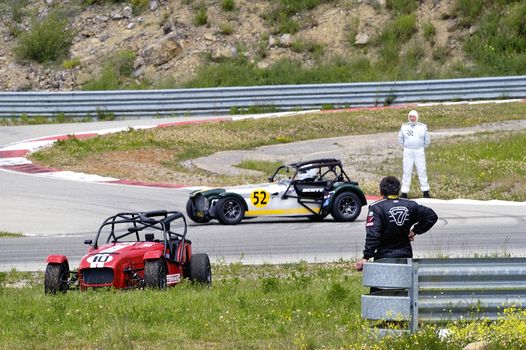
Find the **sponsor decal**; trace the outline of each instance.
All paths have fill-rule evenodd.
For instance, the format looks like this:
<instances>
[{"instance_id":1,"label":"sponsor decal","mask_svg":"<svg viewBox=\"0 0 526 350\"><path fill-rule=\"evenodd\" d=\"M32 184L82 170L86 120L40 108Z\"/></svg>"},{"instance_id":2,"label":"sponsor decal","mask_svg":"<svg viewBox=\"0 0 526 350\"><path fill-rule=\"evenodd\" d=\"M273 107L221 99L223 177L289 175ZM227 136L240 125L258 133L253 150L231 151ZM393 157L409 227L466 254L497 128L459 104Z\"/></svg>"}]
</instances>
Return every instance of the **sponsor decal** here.
<instances>
[{"instance_id":1,"label":"sponsor decal","mask_svg":"<svg viewBox=\"0 0 526 350\"><path fill-rule=\"evenodd\" d=\"M270 196L268 192L262 189L258 189L253 191L250 196L251 203L257 208L262 208L268 205L270 198Z\"/></svg>"},{"instance_id":2,"label":"sponsor decal","mask_svg":"<svg viewBox=\"0 0 526 350\"><path fill-rule=\"evenodd\" d=\"M90 264L90 268L100 268L104 267L104 264L113 260L113 256L109 254L97 254L87 258L87 262Z\"/></svg>"},{"instance_id":3,"label":"sponsor decal","mask_svg":"<svg viewBox=\"0 0 526 350\"><path fill-rule=\"evenodd\" d=\"M372 211L369 211L367 218L366 225L366 227L369 227L374 225L374 216Z\"/></svg>"},{"instance_id":4,"label":"sponsor decal","mask_svg":"<svg viewBox=\"0 0 526 350\"><path fill-rule=\"evenodd\" d=\"M323 192L325 190L322 188L306 188L302 190L302 192L313 193Z\"/></svg>"},{"instance_id":5,"label":"sponsor decal","mask_svg":"<svg viewBox=\"0 0 526 350\"><path fill-rule=\"evenodd\" d=\"M173 274L171 275L167 275L167 283L169 284L176 283L180 282L181 279L180 274Z\"/></svg>"},{"instance_id":6,"label":"sponsor decal","mask_svg":"<svg viewBox=\"0 0 526 350\"><path fill-rule=\"evenodd\" d=\"M404 206L395 206L397 207L392 207L389 211L389 222L394 222L396 225L401 226L408 220L409 220L408 212L408 208Z\"/></svg>"}]
</instances>

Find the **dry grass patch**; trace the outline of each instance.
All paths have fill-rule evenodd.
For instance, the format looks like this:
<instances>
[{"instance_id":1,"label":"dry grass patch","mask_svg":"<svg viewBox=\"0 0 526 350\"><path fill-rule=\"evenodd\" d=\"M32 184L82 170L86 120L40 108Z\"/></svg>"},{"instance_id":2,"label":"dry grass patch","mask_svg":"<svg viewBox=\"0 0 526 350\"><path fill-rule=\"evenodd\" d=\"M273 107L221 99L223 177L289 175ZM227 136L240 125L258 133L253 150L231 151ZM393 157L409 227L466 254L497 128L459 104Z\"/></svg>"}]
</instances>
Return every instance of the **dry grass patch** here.
<instances>
[{"instance_id":1,"label":"dry grass patch","mask_svg":"<svg viewBox=\"0 0 526 350\"><path fill-rule=\"evenodd\" d=\"M384 132L397 132L400 126L406 119L408 108L394 108L392 109L345 111L336 113L325 113L281 118L249 120L192 125L144 130L130 130L112 135L100 136L85 140L72 139L58 142L54 147L42 150L32 156L32 160L48 166L134 180L211 186L261 182L266 181L265 176L257 177L231 177L209 173L192 167L185 166L185 161L209 155L219 151L252 149L263 145L282 144L303 140ZM419 108L422 121L428 124L431 131L443 128L458 128L478 125L484 123L523 119L526 114L526 103L508 103L504 104L465 105L425 107ZM366 187L376 188L376 184L365 183Z\"/></svg>"}]
</instances>

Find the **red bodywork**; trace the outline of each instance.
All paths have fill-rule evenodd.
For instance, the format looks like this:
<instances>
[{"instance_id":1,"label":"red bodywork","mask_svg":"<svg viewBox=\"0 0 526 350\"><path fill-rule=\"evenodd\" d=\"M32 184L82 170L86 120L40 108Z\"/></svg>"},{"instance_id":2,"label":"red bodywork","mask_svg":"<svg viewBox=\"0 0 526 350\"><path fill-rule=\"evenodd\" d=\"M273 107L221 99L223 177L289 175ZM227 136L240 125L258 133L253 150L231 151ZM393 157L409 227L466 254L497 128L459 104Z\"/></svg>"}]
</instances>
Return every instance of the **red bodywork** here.
<instances>
[{"instance_id":1,"label":"red bodywork","mask_svg":"<svg viewBox=\"0 0 526 350\"><path fill-rule=\"evenodd\" d=\"M211 283L211 271L207 254L198 254L196 260L191 262L193 258L190 240L186 240L187 224L183 214L177 211L168 211L163 210L148 212L120 213L105 220L101 226L94 240L87 240L83 243L90 245L87 254L81 259L78 271L70 271L67 257L63 255L48 255L45 279L45 293L64 292L72 286L77 285L82 290L100 287L113 287L119 289L151 287L163 288L174 285L186 278L209 284Z\"/></svg>"},{"instance_id":2,"label":"red bodywork","mask_svg":"<svg viewBox=\"0 0 526 350\"><path fill-rule=\"evenodd\" d=\"M119 289L126 288L137 288L140 280L144 279L144 268L146 260L151 260L158 259L163 256L164 250L164 244L157 242L132 242L124 243L104 244L96 249L90 248L85 256L81 260L77 274L78 280L81 288L112 286ZM183 277L183 267L192 253L190 244L186 243L184 251L181 253L182 245L178 245L177 250L179 254L183 253L183 258L181 263L170 260L170 250L166 249L166 256L162 260L166 264L167 278L167 286L176 285Z\"/></svg>"}]
</instances>

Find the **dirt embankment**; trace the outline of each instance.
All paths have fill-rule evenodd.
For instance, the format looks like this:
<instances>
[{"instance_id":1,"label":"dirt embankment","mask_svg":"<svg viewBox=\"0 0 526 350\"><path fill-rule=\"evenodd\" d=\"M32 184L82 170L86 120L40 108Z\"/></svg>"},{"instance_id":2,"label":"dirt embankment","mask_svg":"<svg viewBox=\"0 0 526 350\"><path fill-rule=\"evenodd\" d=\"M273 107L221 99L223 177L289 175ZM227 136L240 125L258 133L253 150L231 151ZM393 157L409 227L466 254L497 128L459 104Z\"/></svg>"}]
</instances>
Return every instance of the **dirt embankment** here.
<instances>
[{"instance_id":1,"label":"dirt embankment","mask_svg":"<svg viewBox=\"0 0 526 350\"><path fill-rule=\"evenodd\" d=\"M311 51L294 49L294 42L324 45L322 62L336 55L347 57L359 54L375 59L377 50L371 42L393 16L385 7L384 2L375 0L357 1L342 0L322 5L309 12L296 15L294 19L301 24L298 32L293 35L275 34L275 26L267 19L270 9L270 2L255 0L235 0L235 10L227 11L222 8L221 1L205 1L207 8L207 20L205 25L196 25L196 7L185 0L150 0L148 8L138 14L134 14L129 2L112 3L82 7L72 2L29 0L20 18L14 19L7 4L0 4L0 78L0 90L7 91L38 90L78 90L88 81L99 74L102 66L109 56L120 50L131 50L135 55L132 76L128 83L138 83L142 81L158 82L167 79L178 83L192 78L198 67L228 58L243 56L263 69L283 58L293 58L301 61L305 68L316 64ZM15 57L14 50L19 41L13 32L30 30L32 18L42 19L56 6L65 6L71 15L71 27L76 33L68 57L69 63L40 64L33 62L22 62ZM458 40L467 30L458 28L456 20L443 15L451 10L454 0L421 1L416 14L419 31L408 44L407 48L416 45L423 46L424 60L432 63L431 54L434 46L446 48L450 62L463 57ZM423 38L423 27L425 23L432 23L436 31L432 42Z\"/></svg>"}]
</instances>

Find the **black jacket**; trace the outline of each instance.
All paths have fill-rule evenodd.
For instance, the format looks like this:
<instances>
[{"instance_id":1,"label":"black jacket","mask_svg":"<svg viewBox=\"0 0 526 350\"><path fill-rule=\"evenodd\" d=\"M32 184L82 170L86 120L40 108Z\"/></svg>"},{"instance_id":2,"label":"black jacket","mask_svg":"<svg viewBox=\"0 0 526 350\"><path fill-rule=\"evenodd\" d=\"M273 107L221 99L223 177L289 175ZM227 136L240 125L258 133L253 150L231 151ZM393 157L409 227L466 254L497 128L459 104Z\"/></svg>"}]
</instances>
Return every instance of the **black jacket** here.
<instances>
[{"instance_id":1,"label":"black jacket","mask_svg":"<svg viewBox=\"0 0 526 350\"><path fill-rule=\"evenodd\" d=\"M399 198L391 199L385 198L375 202L369 206L369 210L366 225L366 238L364 252L364 258L368 259L374 257L374 259L387 258L410 258L413 256L410 241L408 236L412 227L415 234L421 234L427 231L437 222L438 218L435 212L430 208L420 205L413 201Z\"/></svg>"}]
</instances>

